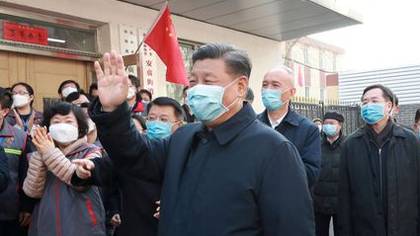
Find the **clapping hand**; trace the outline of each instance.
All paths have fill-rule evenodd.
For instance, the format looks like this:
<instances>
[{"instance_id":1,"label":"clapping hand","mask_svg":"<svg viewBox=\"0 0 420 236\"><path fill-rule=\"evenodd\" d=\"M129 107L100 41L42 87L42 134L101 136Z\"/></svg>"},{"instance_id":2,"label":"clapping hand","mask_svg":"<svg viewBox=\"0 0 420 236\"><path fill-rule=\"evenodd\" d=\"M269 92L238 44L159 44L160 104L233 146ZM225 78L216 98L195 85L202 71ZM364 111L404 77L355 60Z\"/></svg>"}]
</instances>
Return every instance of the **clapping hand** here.
<instances>
[{"instance_id":1,"label":"clapping hand","mask_svg":"<svg viewBox=\"0 0 420 236\"><path fill-rule=\"evenodd\" d=\"M47 132L47 128L45 127L38 127L40 128L36 128L34 132L33 131L32 141L36 148L39 154L44 155L51 151L51 150L55 148L55 145L53 140L49 134Z\"/></svg>"}]
</instances>

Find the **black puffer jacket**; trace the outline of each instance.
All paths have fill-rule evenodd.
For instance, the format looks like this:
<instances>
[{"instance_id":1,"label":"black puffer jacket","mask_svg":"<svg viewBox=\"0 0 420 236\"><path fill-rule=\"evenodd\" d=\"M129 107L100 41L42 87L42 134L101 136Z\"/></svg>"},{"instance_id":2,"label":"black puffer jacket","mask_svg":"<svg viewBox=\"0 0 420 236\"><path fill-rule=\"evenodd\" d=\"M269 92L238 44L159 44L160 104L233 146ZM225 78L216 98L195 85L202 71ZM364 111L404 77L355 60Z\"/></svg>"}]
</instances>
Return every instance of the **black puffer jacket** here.
<instances>
[{"instance_id":1,"label":"black puffer jacket","mask_svg":"<svg viewBox=\"0 0 420 236\"><path fill-rule=\"evenodd\" d=\"M320 213L332 215L337 213L336 212L338 201L338 191L339 171L340 157L341 147L345 137L341 135L335 142L331 144L326 137L322 139L321 150L321 157L322 159L320 175L318 180L313 189L313 193L314 207L315 211Z\"/></svg>"}]
</instances>

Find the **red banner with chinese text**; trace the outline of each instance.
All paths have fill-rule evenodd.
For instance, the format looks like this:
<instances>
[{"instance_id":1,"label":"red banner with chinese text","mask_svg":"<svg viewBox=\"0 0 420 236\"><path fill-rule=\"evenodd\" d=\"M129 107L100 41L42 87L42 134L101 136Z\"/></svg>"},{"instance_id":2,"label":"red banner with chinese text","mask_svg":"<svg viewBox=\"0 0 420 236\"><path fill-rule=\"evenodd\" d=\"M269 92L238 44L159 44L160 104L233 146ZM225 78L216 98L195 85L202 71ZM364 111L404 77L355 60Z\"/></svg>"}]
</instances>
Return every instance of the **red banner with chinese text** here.
<instances>
[{"instance_id":1,"label":"red banner with chinese text","mask_svg":"<svg viewBox=\"0 0 420 236\"><path fill-rule=\"evenodd\" d=\"M3 39L13 41L29 43L33 44L48 45L48 30L44 28L36 27L32 27L15 23L5 21L3 24Z\"/></svg>"}]
</instances>

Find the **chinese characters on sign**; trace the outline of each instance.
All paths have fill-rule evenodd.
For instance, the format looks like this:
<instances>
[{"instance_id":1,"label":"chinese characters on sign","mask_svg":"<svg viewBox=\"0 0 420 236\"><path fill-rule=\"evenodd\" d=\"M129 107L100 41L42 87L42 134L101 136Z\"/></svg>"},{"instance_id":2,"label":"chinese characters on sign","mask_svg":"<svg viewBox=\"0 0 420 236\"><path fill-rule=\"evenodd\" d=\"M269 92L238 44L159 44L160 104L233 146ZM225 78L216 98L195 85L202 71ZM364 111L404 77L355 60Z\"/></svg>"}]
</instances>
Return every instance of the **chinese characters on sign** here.
<instances>
[{"instance_id":1,"label":"chinese characters on sign","mask_svg":"<svg viewBox=\"0 0 420 236\"><path fill-rule=\"evenodd\" d=\"M150 47L143 43L142 50L141 54L142 53L141 57L142 57L143 68L144 88L148 90L153 94L154 94L155 86L154 82L155 68L154 63L155 65L155 58L153 52L153 51Z\"/></svg>"},{"instance_id":2,"label":"chinese characters on sign","mask_svg":"<svg viewBox=\"0 0 420 236\"><path fill-rule=\"evenodd\" d=\"M15 23L5 21L3 24L3 38L7 40L22 42L27 43L44 45L48 45L48 30L44 28L36 27L32 27Z\"/></svg>"}]
</instances>

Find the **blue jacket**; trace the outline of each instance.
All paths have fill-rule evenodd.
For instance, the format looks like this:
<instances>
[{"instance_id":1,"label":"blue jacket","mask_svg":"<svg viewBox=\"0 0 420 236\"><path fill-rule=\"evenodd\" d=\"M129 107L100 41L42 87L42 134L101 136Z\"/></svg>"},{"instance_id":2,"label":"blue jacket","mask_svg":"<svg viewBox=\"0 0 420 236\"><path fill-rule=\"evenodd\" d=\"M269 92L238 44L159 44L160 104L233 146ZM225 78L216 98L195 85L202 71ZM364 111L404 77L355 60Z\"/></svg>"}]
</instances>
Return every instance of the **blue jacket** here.
<instances>
[{"instance_id":1,"label":"blue jacket","mask_svg":"<svg viewBox=\"0 0 420 236\"><path fill-rule=\"evenodd\" d=\"M8 160L3 148L3 147L0 146L0 192L4 191L7 188L9 180L9 179Z\"/></svg>"},{"instance_id":2,"label":"blue jacket","mask_svg":"<svg viewBox=\"0 0 420 236\"><path fill-rule=\"evenodd\" d=\"M301 157L306 169L307 178L308 178L309 187L313 186L316 181L319 174L321 163L321 146L319 130L310 120L294 111L290 109L282 122L275 129L283 135L295 145ZM271 124L268 118L267 110L258 115L258 119L267 125L271 127Z\"/></svg>"},{"instance_id":3,"label":"blue jacket","mask_svg":"<svg viewBox=\"0 0 420 236\"><path fill-rule=\"evenodd\" d=\"M5 119L2 125L2 128L0 123L0 146L3 148L8 160L9 178L7 189L0 193L0 220L17 220L19 212L24 212L31 213L35 204L35 200L28 197L22 190L22 186L28 170L28 161L27 154L32 151L31 144L27 134L21 129L11 126Z\"/></svg>"},{"instance_id":4,"label":"blue jacket","mask_svg":"<svg viewBox=\"0 0 420 236\"><path fill-rule=\"evenodd\" d=\"M266 235L271 236L289 235L298 236L314 235L314 224L312 203L305 176L304 166L294 146L281 135L256 120L256 116L250 105L245 104L241 111L225 123L210 131L200 123L189 124L177 130L170 138L162 140L150 140L145 136L138 133L130 119L130 112L126 103L122 104L118 109L111 113L101 112L101 106L96 100L90 109L91 115L97 126L100 139L116 167L122 172L134 168L145 169L149 172L139 172L132 178L156 180L162 184L161 209L159 228L159 236L223 236L227 235L258 236Z\"/></svg>"}]
</instances>

